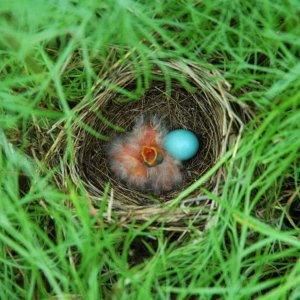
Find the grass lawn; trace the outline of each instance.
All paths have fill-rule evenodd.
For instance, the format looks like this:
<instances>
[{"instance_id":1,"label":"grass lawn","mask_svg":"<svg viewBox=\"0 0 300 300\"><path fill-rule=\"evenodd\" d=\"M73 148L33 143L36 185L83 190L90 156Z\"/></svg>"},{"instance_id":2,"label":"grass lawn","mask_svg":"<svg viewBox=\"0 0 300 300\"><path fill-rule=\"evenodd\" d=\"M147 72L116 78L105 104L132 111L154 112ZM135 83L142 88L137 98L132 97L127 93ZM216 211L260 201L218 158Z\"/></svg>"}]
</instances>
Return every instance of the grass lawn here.
<instances>
[{"instance_id":1,"label":"grass lawn","mask_svg":"<svg viewBox=\"0 0 300 300\"><path fill-rule=\"evenodd\" d=\"M0 299L273 299L300 299L300 75L300 2L296 0L215 0L211 1L191 0L166 1L122 0L52 0L12 0L0 2ZM255 113L254 119L245 126L243 135L235 156L228 152L221 160L228 173L221 196L213 195L210 190L202 189L202 193L213 198L220 208L216 212L217 224L201 234L192 224L188 225L189 233L183 236L166 234L162 225L153 232L151 220L135 227L135 220L126 228L114 223L109 225L100 218L107 208L103 204L97 216L91 217L85 191L71 187L60 191L52 177L58 169L49 170L43 157L55 139L56 131L51 129L58 121L65 122L67 135L67 156L72 157L73 135L69 125L78 117L71 108L93 102L95 84L109 86L104 77L112 67L125 62L141 73L136 91L117 90L130 98L135 99L142 93L154 63L164 60L179 60L183 58L193 61L212 71L217 70L231 86L231 93L239 103L246 103ZM176 75L162 69L166 82ZM107 182L106 195L110 188Z\"/></svg>"}]
</instances>

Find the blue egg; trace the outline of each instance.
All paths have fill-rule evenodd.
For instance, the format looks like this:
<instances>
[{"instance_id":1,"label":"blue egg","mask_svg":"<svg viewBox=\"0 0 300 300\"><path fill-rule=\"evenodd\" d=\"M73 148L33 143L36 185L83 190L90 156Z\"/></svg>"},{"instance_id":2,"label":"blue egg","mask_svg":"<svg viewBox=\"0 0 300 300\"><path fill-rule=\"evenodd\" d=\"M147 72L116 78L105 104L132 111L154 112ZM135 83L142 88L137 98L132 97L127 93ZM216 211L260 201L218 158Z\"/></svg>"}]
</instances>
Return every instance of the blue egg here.
<instances>
[{"instance_id":1,"label":"blue egg","mask_svg":"<svg viewBox=\"0 0 300 300\"><path fill-rule=\"evenodd\" d=\"M168 151L173 157L179 160L187 160L193 157L197 152L199 148L199 141L196 135L191 131L183 129L178 129L176 130L170 131L166 136L166 137L163 144L164 149Z\"/></svg>"}]
</instances>

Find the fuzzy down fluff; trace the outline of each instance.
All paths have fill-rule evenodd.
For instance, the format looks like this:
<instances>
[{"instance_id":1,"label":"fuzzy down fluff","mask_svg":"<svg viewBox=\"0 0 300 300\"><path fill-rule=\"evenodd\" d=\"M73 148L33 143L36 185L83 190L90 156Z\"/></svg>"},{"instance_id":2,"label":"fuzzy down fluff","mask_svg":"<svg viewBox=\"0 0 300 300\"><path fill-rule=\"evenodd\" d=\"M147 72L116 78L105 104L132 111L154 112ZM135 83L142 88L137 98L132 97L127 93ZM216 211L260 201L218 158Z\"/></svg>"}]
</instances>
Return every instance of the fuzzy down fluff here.
<instances>
[{"instance_id":1,"label":"fuzzy down fluff","mask_svg":"<svg viewBox=\"0 0 300 300\"><path fill-rule=\"evenodd\" d=\"M183 179L181 168L181 162L167 153L162 147L164 139L168 131L161 119L156 116L148 117L142 116L136 119L135 125L131 132L117 137L109 143L107 153L109 160L109 165L111 170L119 180L123 181L130 187L145 192L149 192L158 194L169 191L182 183ZM143 146L155 147L159 149L163 155L163 160L160 164L150 167L145 164L141 154Z\"/></svg>"}]
</instances>

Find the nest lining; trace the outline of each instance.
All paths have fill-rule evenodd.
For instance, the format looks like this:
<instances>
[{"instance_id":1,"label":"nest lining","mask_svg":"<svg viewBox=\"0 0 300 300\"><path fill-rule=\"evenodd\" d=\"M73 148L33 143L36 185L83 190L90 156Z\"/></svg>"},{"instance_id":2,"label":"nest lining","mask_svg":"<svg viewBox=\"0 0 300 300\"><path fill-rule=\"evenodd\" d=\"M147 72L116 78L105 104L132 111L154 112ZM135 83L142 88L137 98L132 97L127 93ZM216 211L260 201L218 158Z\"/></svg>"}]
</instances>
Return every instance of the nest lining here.
<instances>
[{"instance_id":1,"label":"nest lining","mask_svg":"<svg viewBox=\"0 0 300 300\"><path fill-rule=\"evenodd\" d=\"M66 186L66 179L70 177L75 185L83 184L90 197L96 201L101 199L106 183L110 181L113 192L112 208L125 224L134 216L138 220L146 220L153 216L160 216L162 220L167 212L165 207L184 189L193 183L215 164L231 145L234 137L240 133L243 124L240 118L235 112L242 107L236 107L229 101L232 97L227 93L224 83L214 83L212 74L195 64L188 62L165 62L168 67L180 72L186 77L188 82L194 87L196 91L190 91L183 87L178 81L172 80L171 85L171 93L167 95L165 83L161 81L154 81L139 100L126 103L119 101L120 95L116 92L108 88L94 96L93 106L83 106L76 112L80 119L80 123L86 124L98 133L108 137L114 137L121 127L126 131L131 130L135 120L139 115L157 114L167 122L169 129L183 128L191 130L196 133L200 140L200 149L196 156L184 164L185 178L183 185L177 189L154 198L128 187L123 182L117 181L109 168L105 149L107 143L87 131L77 122L72 123L74 142L74 163L70 165L61 163L61 171L56 176L57 181L60 186ZM184 226L186 220L197 217L196 223L204 225L207 221L207 216L217 205L212 201L195 191L181 203L182 207L197 205L202 205L202 213L193 211L179 210L168 217L167 224L176 230ZM110 75L110 79L113 84L131 90L135 89L135 75L128 66L117 70ZM65 131L63 129L47 155L50 165L55 166L60 162L63 155L66 141ZM224 170L222 168L203 185L214 193L219 193L219 185L226 176ZM156 67L153 71L154 75L162 76L162 71Z\"/></svg>"}]
</instances>

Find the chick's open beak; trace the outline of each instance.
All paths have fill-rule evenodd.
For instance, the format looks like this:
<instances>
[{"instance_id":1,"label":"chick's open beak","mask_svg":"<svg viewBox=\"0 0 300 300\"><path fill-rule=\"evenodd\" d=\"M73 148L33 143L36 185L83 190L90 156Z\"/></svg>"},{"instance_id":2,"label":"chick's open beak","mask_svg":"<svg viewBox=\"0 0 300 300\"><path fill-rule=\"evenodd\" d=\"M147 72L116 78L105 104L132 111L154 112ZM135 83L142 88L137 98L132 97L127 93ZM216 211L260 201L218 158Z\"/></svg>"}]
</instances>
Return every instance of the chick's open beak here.
<instances>
[{"instance_id":1,"label":"chick's open beak","mask_svg":"<svg viewBox=\"0 0 300 300\"><path fill-rule=\"evenodd\" d=\"M163 161L163 156L161 150L155 147L145 146L143 146L141 153L143 159L145 164L149 167L155 166L159 164Z\"/></svg>"}]
</instances>

